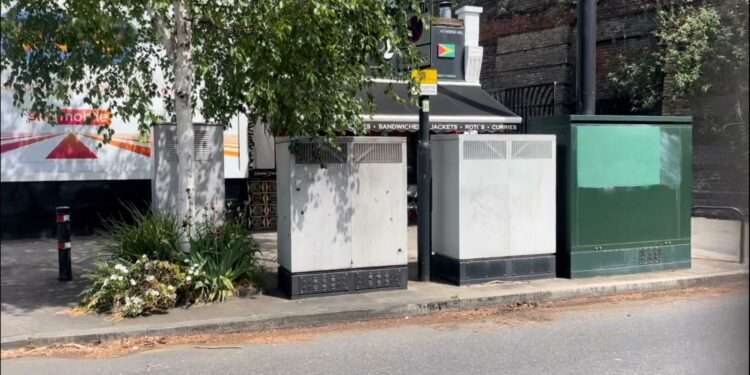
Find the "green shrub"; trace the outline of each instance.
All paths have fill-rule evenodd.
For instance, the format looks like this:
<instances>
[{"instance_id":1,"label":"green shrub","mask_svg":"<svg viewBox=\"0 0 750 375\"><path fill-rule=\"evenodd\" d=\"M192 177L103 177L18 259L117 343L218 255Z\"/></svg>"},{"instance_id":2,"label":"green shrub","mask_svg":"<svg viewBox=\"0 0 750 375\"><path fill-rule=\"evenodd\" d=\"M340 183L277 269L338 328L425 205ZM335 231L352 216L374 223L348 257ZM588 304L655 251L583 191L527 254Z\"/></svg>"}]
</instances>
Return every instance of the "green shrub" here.
<instances>
[{"instance_id":1,"label":"green shrub","mask_svg":"<svg viewBox=\"0 0 750 375\"><path fill-rule=\"evenodd\" d=\"M132 206L126 206L133 222L121 220L117 221L111 220L106 222L105 230L112 240L109 248L114 258L123 259L134 263L144 254L150 259L173 261L178 260L180 255L179 244L182 233L180 223L173 217L165 214L148 211L144 212Z\"/></svg>"},{"instance_id":2,"label":"green shrub","mask_svg":"<svg viewBox=\"0 0 750 375\"><path fill-rule=\"evenodd\" d=\"M257 256L260 249L252 238L246 226L234 221L230 220L218 226L210 221L196 227L196 232L191 241L191 245L187 263L189 267L188 276L193 282L196 294L195 299L204 302L222 301L234 294L241 283L259 283L263 271L258 263Z\"/></svg>"},{"instance_id":3,"label":"green shrub","mask_svg":"<svg viewBox=\"0 0 750 375\"><path fill-rule=\"evenodd\" d=\"M197 302L205 303L225 300L238 292L238 287L250 284L259 287L264 274L257 258L259 249L243 220L242 215L236 215L225 221L205 218L194 228L190 241L190 251L180 251L179 244L183 232L177 220L170 216L151 212L143 212L128 206L132 221L111 221L106 225L111 241L110 254L86 277L92 281L92 286L83 293L81 304L85 310L100 312L110 312L116 316L129 317L163 312L176 305Z\"/></svg>"},{"instance_id":4,"label":"green shrub","mask_svg":"<svg viewBox=\"0 0 750 375\"><path fill-rule=\"evenodd\" d=\"M112 260L97 264L95 270L88 277L92 282L92 286L82 293L82 305L85 309L102 313L107 311L118 317L131 317L156 313L162 313L182 302L180 297L193 288L181 266L164 260L149 260L146 255L142 255L139 259L132 263Z\"/></svg>"}]
</instances>

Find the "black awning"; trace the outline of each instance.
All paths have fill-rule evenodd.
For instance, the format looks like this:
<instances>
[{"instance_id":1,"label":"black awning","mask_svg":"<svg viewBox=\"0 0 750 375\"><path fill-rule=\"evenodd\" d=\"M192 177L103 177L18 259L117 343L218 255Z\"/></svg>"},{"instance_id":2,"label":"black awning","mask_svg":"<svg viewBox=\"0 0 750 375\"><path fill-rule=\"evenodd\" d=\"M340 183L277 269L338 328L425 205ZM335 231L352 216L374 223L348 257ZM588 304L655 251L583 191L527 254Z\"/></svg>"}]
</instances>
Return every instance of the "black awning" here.
<instances>
[{"instance_id":1,"label":"black awning","mask_svg":"<svg viewBox=\"0 0 750 375\"><path fill-rule=\"evenodd\" d=\"M490 96L479 85L457 84L440 84L438 88L438 95L430 97L430 118L432 130L436 132L470 131L489 132L512 132L517 130L522 119L503 105ZM395 83L375 82L368 91L373 98L375 107L373 115L364 115L365 127L372 131L418 131L418 107L410 103L401 103L388 94L389 86L399 97L408 99L408 85L404 83Z\"/></svg>"}]
</instances>

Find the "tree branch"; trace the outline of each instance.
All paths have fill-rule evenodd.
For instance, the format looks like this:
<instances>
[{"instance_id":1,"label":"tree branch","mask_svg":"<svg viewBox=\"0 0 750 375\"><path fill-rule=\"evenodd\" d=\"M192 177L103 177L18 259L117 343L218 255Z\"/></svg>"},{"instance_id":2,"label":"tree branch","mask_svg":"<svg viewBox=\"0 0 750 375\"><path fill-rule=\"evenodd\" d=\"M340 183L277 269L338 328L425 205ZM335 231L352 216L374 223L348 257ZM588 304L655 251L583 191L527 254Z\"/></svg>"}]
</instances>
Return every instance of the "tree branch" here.
<instances>
[{"instance_id":1,"label":"tree branch","mask_svg":"<svg viewBox=\"0 0 750 375\"><path fill-rule=\"evenodd\" d=\"M164 47L168 58L172 61L174 61L175 55L175 44L174 33L170 32L166 25L166 21L163 16L163 15L156 11L154 11L151 18L153 27L157 36L161 41L162 46Z\"/></svg>"}]
</instances>

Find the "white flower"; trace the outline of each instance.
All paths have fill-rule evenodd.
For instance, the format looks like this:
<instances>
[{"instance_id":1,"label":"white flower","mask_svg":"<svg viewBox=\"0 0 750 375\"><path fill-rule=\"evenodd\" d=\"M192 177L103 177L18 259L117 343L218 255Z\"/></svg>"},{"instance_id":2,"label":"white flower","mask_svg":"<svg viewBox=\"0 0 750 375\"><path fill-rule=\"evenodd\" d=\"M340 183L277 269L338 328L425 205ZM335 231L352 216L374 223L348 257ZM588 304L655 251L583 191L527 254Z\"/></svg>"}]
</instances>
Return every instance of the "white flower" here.
<instances>
[{"instance_id":1,"label":"white flower","mask_svg":"<svg viewBox=\"0 0 750 375\"><path fill-rule=\"evenodd\" d=\"M122 273L126 274L128 273L128 269L123 265L118 263L118 264L115 265L114 268Z\"/></svg>"},{"instance_id":2,"label":"white flower","mask_svg":"<svg viewBox=\"0 0 750 375\"><path fill-rule=\"evenodd\" d=\"M150 282L151 282L155 280L155 277L152 275L147 275L145 279Z\"/></svg>"},{"instance_id":3,"label":"white flower","mask_svg":"<svg viewBox=\"0 0 750 375\"><path fill-rule=\"evenodd\" d=\"M167 288L169 291L174 291L175 289L175 287L171 285L168 285Z\"/></svg>"},{"instance_id":4,"label":"white flower","mask_svg":"<svg viewBox=\"0 0 750 375\"><path fill-rule=\"evenodd\" d=\"M129 280L131 285L134 286L136 285L136 281L132 279Z\"/></svg>"},{"instance_id":5,"label":"white flower","mask_svg":"<svg viewBox=\"0 0 750 375\"><path fill-rule=\"evenodd\" d=\"M192 280L192 276L187 276L186 281L190 282Z\"/></svg>"},{"instance_id":6,"label":"white flower","mask_svg":"<svg viewBox=\"0 0 750 375\"><path fill-rule=\"evenodd\" d=\"M116 279L117 281L119 276L113 274L113 275L110 276L110 279L114 281L115 281Z\"/></svg>"}]
</instances>

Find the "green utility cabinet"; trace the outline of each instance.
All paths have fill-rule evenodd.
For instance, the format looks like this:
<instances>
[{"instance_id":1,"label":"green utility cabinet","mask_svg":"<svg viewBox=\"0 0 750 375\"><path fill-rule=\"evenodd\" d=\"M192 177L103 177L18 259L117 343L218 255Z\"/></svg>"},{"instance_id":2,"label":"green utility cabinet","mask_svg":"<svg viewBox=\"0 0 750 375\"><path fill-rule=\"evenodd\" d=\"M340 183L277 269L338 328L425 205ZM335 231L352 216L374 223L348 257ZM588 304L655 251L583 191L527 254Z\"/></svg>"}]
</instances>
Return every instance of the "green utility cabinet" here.
<instances>
[{"instance_id":1,"label":"green utility cabinet","mask_svg":"<svg viewBox=\"0 0 750 375\"><path fill-rule=\"evenodd\" d=\"M692 117L570 115L531 120L528 125L528 133L556 134L558 142L558 184L557 188L558 216L558 275L565 277L583 277L664 270L691 267L692 145Z\"/></svg>"}]
</instances>

